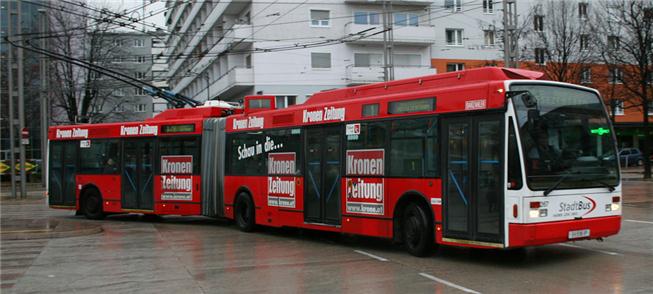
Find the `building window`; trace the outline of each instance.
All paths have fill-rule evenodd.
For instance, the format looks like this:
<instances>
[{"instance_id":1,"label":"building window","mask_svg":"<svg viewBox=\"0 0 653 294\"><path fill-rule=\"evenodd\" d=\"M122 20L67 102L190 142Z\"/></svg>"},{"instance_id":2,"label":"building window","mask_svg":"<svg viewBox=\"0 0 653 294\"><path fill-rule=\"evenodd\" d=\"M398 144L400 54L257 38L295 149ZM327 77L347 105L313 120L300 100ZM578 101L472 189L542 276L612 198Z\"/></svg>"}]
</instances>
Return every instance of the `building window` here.
<instances>
[{"instance_id":1,"label":"building window","mask_svg":"<svg viewBox=\"0 0 653 294\"><path fill-rule=\"evenodd\" d=\"M140 39L135 39L134 42L134 47L144 47L144 42L145 44L144 40Z\"/></svg>"},{"instance_id":2,"label":"building window","mask_svg":"<svg viewBox=\"0 0 653 294\"><path fill-rule=\"evenodd\" d=\"M134 88L134 95L139 96L141 96L146 95L144 89L142 88Z\"/></svg>"},{"instance_id":3,"label":"building window","mask_svg":"<svg viewBox=\"0 0 653 294\"><path fill-rule=\"evenodd\" d=\"M463 44L463 39L462 41L463 34L463 30L461 29L446 29L446 39L447 45L452 46L462 46Z\"/></svg>"},{"instance_id":4,"label":"building window","mask_svg":"<svg viewBox=\"0 0 653 294\"><path fill-rule=\"evenodd\" d=\"M493 0L483 0L483 13L490 14L494 13Z\"/></svg>"},{"instance_id":5,"label":"building window","mask_svg":"<svg viewBox=\"0 0 653 294\"><path fill-rule=\"evenodd\" d=\"M592 76L591 69L589 68L584 68L581 72L581 83L585 84L589 84L592 83Z\"/></svg>"},{"instance_id":6,"label":"building window","mask_svg":"<svg viewBox=\"0 0 653 294\"><path fill-rule=\"evenodd\" d=\"M366 24L372 25L376 25L380 23L380 14L376 12L357 11L355 12L354 13L354 23L357 24L368 25Z\"/></svg>"},{"instance_id":7,"label":"building window","mask_svg":"<svg viewBox=\"0 0 653 294\"><path fill-rule=\"evenodd\" d=\"M146 57L144 56L135 56L134 61L134 62L139 63L145 63L146 61Z\"/></svg>"},{"instance_id":8,"label":"building window","mask_svg":"<svg viewBox=\"0 0 653 294\"><path fill-rule=\"evenodd\" d=\"M648 113L649 117L651 115L653 115L653 101L649 101L648 104Z\"/></svg>"},{"instance_id":9,"label":"building window","mask_svg":"<svg viewBox=\"0 0 653 294\"><path fill-rule=\"evenodd\" d=\"M316 27L329 27L329 21L330 15L329 17L330 12L327 10L310 10L311 24L311 26Z\"/></svg>"},{"instance_id":10,"label":"building window","mask_svg":"<svg viewBox=\"0 0 653 294\"><path fill-rule=\"evenodd\" d=\"M412 13L395 13L393 14L394 18L394 24L397 26L418 26L419 24L419 18L418 14Z\"/></svg>"},{"instance_id":11,"label":"building window","mask_svg":"<svg viewBox=\"0 0 653 294\"><path fill-rule=\"evenodd\" d=\"M534 53L535 63L538 64L545 64L545 49L543 48L535 48Z\"/></svg>"},{"instance_id":12,"label":"building window","mask_svg":"<svg viewBox=\"0 0 653 294\"><path fill-rule=\"evenodd\" d=\"M297 96L295 95L285 95L281 96L276 96L276 108L278 109L282 108L286 108L292 105L295 105Z\"/></svg>"},{"instance_id":13,"label":"building window","mask_svg":"<svg viewBox=\"0 0 653 294\"><path fill-rule=\"evenodd\" d=\"M393 60L394 66L399 67L419 67L421 64L421 56L418 54L393 54Z\"/></svg>"},{"instance_id":14,"label":"building window","mask_svg":"<svg viewBox=\"0 0 653 294\"><path fill-rule=\"evenodd\" d=\"M617 115L624 115L624 101L619 99L615 99L614 101L613 99L614 110L614 114Z\"/></svg>"},{"instance_id":15,"label":"building window","mask_svg":"<svg viewBox=\"0 0 653 294\"><path fill-rule=\"evenodd\" d=\"M588 3L584 2L580 2L579 4L578 2L578 12L579 18L583 19L587 19Z\"/></svg>"},{"instance_id":16,"label":"building window","mask_svg":"<svg viewBox=\"0 0 653 294\"><path fill-rule=\"evenodd\" d=\"M134 111L137 112L145 112L146 110L146 104L135 104Z\"/></svg>"},{"instance_id":17,"label":"building window","mask_svg":"<svg viewBox=\"0 0 653 294\"><path fill-rule=\"evenodd\" d=\"M124 46L123 45L124 43L122 39L114 39L113 42L113 46L118 47Z\"/></svg>"},{"instance_id":18,"label":"building window","mask_svg":"<svg viewBox=\"0 0 653 294\"><path fill-rule=\"evenodd\" d=\"M609 73L608 80L609 78L609 83L614 84L618 84L622 83L623 79L623 73L620 68L615 68L617 67L609 69Z\"/></svg>"},{"instance_id":19,"label":"building window","mask_svg":"<svg viewBox=\"0 0 653 294\"><path fill-rule=\"evenodd\" d=\"M580 49L583 50L588 50L589 48L589 35L587 34L582 34L580 37Z\"/></svg>"},{"instance_id":20,"label":"building window","mask_svg":"<svg viewBox=\"0 0 653 294\"><path fill-rule=\"evenodd\" d=\"M354 67L373 67L382 66L383 64L383 54L373 53L354 53Z\"/></svg>"},{"instance_id":21,"label":"building window","mask_svg":"<svg viewBox=\"0 0 653 294\"><path fill-rule=\"evenodd\" d=\"M484 30L484 44L487 46L491 46L495 45L495 34L494 30Z\"/></svg>"},{"instance_id":22,"label":"building window","mask_svg":"<svg viewBox=\"0 0 653 294\"><path fill-rule=\"evenodd\" d=\"M447 66L447 72L461 71L465 69L465 64L463 63L448 63Z\"/></svg>"},{"instance_id":23,"label":"building window","mask_svg":"<svg viewBox=\"0 0 653 294\"><path fill-rule=\"evenodd\" d=\"M620 38L617 36L608 36L608 48L612 50L619 50L620 45L619 47Z\"/></svg>"},{"instance_id":24,"label":"building window","mask_svg":"<svg viewBox=\"0 0 653 294\"><path fill-rule=\"evenodd\" d=\"M123 56L115 56L117 57L113 57L113 63L124 63L125 59Z\"/></svg>"},{"instance_id":25,"label":"building window","mask_svg":"<svg viewBox=\"0 0 653 294\"><path fill-rule=\"evenodd\" d=\"M135 72L134 73L134 77L137 79L143 79L144 77L145 76L143 72L137 72L139 71Z\"/></svg>"},{"instance_id":26,"label":"building window","mask_svg":"<svg viewBox=\"0 0 653 294\"><path fill-rule=\"evenodd\" d=\"M331 54L329 53L320 53L312 52L311 55L311 67L315 69L326 69L331 68Z\"/></svg>"},{"instance_id":27,"label":"building window","mask_svg":"<svg viewBox=\"0 0 653 294\"><path fill-rule=\"evenodd\" d=\"M115 89L114 94L114 96L122 97L125 96L125 93L123 89Z\"/></svg>"},{"instance_id":28,"label":"building window","mask_svg":"<svg viewBox=\"0 0 653 294\"><path fill-rule=\"evenodd\" d=\"M535 15L534 18L534 30L538 32L542 32L544 29L543 30L544 24L544 16L542 15Z\"/></svg>"},{"instance_id":29,"label":"building window","mask_svg":"<svg viewBox=\"0 0 653 294\"><path fill-rule=\"evenodd\" d=\"M462 9L462 0L444 0L446 10L447 9L451 9L452 12L460 12Z\"/></svg>"}]
</instances>

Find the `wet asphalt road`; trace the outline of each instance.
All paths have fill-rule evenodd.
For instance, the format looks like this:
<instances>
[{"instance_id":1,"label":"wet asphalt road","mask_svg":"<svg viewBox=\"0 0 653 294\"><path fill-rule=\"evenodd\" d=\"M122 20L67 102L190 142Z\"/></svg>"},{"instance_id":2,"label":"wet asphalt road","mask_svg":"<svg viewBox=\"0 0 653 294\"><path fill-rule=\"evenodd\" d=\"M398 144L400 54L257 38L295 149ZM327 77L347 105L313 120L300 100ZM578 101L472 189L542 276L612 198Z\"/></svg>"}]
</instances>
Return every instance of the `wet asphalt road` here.
<instances>
[{"instance_id":1,"label":"wet asphalt road","mask_svg":"<svg viewBox=\"0 0 653 294\"><path fill-rule=\"evenodd\" d=\"M146 220L136 215L113 216L101 221L89 221L65 211L51 210L43 207L43 201L18 204L2 203L2 223L16 219L43 218L59 221L89 222L102 226L103 233L76 237L30 240L2 240L1 276L3 293L60 292L223 293L246 292L301 293L542 293L653 293L653 182L632 181L624 184L622 233L603 242L588 241L531 248L525 253L515 252L441 248L428 258L415 258L385 240L290 229L262 229L255 233L242 233L227 222L201 218L166 217L161 221Z\"/></svg>"}]
</instances>

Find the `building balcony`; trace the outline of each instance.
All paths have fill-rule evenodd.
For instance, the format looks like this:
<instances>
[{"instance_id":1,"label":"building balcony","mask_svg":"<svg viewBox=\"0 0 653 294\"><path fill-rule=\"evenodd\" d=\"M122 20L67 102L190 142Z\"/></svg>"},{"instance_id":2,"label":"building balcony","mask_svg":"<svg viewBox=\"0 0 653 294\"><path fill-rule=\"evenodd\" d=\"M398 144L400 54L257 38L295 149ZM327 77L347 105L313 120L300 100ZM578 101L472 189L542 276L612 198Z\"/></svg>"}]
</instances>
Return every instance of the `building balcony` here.
<instances>
[{"instance_id":1,"label":"building balcony","mask_svg":"<svg viewBox=\"0 0 653 294\"><path fill-rule=\"evenodd\" d=\"M209 88L209 93L208 97L212 99L216 97L224 97L221 99L224 99L254 87L254 73L252 68L234 67L218 78L217 80L213 81ZM207 97L206 88L195 96L196 99L204 101Z\"/></svg>"},{"instance_id":2,"label":"building balcony","mask_svg":"<svg viewBox=\"0 0 653 294\"><path fill-rule=\"evenodd\" d=\"M345 0L346 3L357 4L366 4L383 5L383 2L386 2L387 4L398 5L408 5L427 6L432 4L434 0L393 0L389 1L377 0Z\"/></svg>"},{"instance_id":3,"label":"building balcony","mask_svg":"<svg viewBox=\"0 0 653 294\"><path fill-rule=\"evenodd\" d=\"M393 33L393 44L400 45L428 46L436 42L434 26L394 26ZM370 35L382 31L384 26L380 25L369 25L355 24L351 22L345 25L345 35L355 35L365 31L364 35ZM353 44L382 44L384 40L383 33L380 33L375 35L351 42Z\"/></svg>"},{"instance_id":4,"label":"building balcony","mask_svg":"<svg viewBox=\"0 0 653 294\"><path fill-rule=\"evenodd\" d=\"M349 65L346 70L346 77L348 85L356 85L380 82L384 81L384 72L383 67L379 66L365 67L356 67ZM437 71L429 66L421 66L417 67L394 67L394 80L435 74Z\"/></svg>"}]
</instances>

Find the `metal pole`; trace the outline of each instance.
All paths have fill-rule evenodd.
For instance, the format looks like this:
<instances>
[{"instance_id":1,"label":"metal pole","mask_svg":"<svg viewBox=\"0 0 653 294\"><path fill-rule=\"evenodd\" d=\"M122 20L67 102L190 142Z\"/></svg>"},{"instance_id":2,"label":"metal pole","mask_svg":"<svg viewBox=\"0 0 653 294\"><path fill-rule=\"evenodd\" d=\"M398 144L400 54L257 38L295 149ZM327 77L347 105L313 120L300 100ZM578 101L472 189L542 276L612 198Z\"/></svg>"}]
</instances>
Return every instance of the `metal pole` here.
<instances>
[{"instance_id":1,"label":"metal pole","mask_svg":"<svg viewBox=\"0 0 653 294\"><path fill-rule=\"evenodd\" d=\"M24 80L23 57L23 48L17 48L17 62L18 68L17 72L18 88L18 109L19 129L22 131L25 127L25 120L24 113L25 115L24 102ZM26 177L25 164L26 160L25 151L25 145L21 143L19 146L20 166L20 183L21 197L26 199ZM22 20L21 9L22 1L18 0L17 3L17 31L22 34ZM23 45L22 35L18 41L21 46Z\"/></svg>"},{"instance_id":2,"label":"metal pole","mask_svg":"<svg viewBox=\"0 0 653 294\"><path fill-rule=\"evenodd\" d=\"M388 23L388 53L389 69L388 74L389 72L389 80L394 80L394 66L393 51L394 39L393 35L394 25L394 19L392 1L389 2ZM411 21L408 18L407 21Z\"/></svg>"},{"instance_id":3,"label":"metal pole","mask_svg":"<svg viewBox=\"0 0 653 294\"><path fill-rule=\"evenodd\" d=\"M41 117L41 167L41 183L42 187L46 187L46 182L47 180L46 175L48 159L47 156L47 148L48 144L47 140L48 136L48 125L49 125L47 112L48 104L46 78L46 56L41 56L40 63L41 95L41 103L40 107ZM47 17L46 10L42 9L38 9L41 16L41 33L45 34L47 27ZM41 47L46 49L46 38L42 38Z\"/></svg>"},{"instance_id":4,"label":"metal pole","mask_svg":"<svg viewBox=\"0 0 653 294\"><path fill-rule=\"evenodd\" d=\"M18 197L16 189L16 172L15 168L16 164L15 159L15 132L14 109L13 70L13 46L8 46L8 81L9 111L10 149L10 169L9 169L11 176L11 192L15 199ZM12 1L7 1L8 9L8 35L9 39L13 39L13 32L12 21L14 12L12 10Z\"/></svg>"},{"instance_id":5,"label":"metal pole","mask_svg":"<svg viewBox=\"0 0 653 294\"><path fill-rule=\"evenodd\" d=\"M388 23L387 1L383 0L383 13L382 17L383 27L383 43L384 67L383 65L384 73L384 81L388 81L389 79L389 68L388 45L388 27L387 23Z\"/></svg>"},{"instance_id":6,"label":"metal pole","mask_svg":"<svg viewBox=\"0 0 653 294\"><path fill-rule=\"evenodd\" d=\"M510 59L511 55L511 44L509 31L508 14L508 4L506 0L502 1L503 11L503 35L504 57L504 67L510 67L511 61Z\"/></svg>"}]
</instances>

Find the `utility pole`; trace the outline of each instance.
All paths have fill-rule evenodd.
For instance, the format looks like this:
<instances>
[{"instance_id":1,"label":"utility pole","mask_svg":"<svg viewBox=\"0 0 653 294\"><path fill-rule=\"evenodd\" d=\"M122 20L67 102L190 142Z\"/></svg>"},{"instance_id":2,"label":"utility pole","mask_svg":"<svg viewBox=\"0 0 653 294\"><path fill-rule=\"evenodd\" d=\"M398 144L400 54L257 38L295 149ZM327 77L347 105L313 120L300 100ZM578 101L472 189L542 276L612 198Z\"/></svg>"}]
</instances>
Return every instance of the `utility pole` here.
<instances>
[{"instance_id":1,"label":"utility pole","mask_svg":"<svg viewBox=\"0 0 653 294\"><path fill-rule=\"evenodd\" d=\"M517 24L517 17L516 0L503 0L503 16L504 36L503 40L504 52L504 66L507 67L514 68L518 67L517 60L518 37L515 33Z\"/></svg>"},{"instance_id":2,"label":"utility pole","mask_svg":"<svg viewBox=\"0 0 653 294\"><path fill-rule=\"evenodd\" d=\"M384 81L394 80L394 68L392 52L393 50L393 20L391 12L392 10L392 2L390 2L388 11L388 1L383 0L383 14L382 18L383 26L383 35L384 57Z\"/></svg>"},{"instance_id":3,"label":"utility pole","mask_svg":"<svg viewBox=\"0 0 653 294\"><path fill-rule=\"evenodd\" d=\"M8 46L8 81L9 111L10 149L10 162L11 192L15 199L18 197L16 189L16 172L15 168L16 164L15 157L15 128L14 111L13 66L13 46ZM13 30L12 23L14 12L12 9L12 5L13 1L7 1L8 15L8 36L11 40L13 36Z\"/></svg>"},{"instance_id":4,"label":"utility pole","mask_svg":"<svg viewBox=\"0 0 653 294\"><path fill-rule=\"evenodd\" d=\"M41 152L41 183L42 187L46 187L47 178L46 177L46 173L48 165L47 147L49 119L48 118L48 107L49 105L47 95L46 75L47 61L47 57L42 55L40 61L41 99L40 109L41 117L41 138L40 142ZM45 35L47 28L47 13L45 9L39 9L38 11L41 17L41 34ZM46 49L46 38L41 38L41 47Z\"/></svg>"},{"instance_id":5,"label":"utility pole","mask_svg":"<svg viewBox=\"0 0 653 294\"><path fill-rule=\"evenodd\" d=\"M19 47L17 50L17 62L18 70L17 68L18 92L18 110L19 128L22 132L25 128L25 120L24 113L25 115L24 102L24 79L23 56L23 49ZM26 159L25 150L25 146L22 141L19 145L20 167L20 182L21 198L26 198L26 176L25 165ZM22 17L21 10L22 0L17 0L17 31L22 35ZM23 47L23 39L21 35L18 42Z\"/></svg>"}]
</instances>

